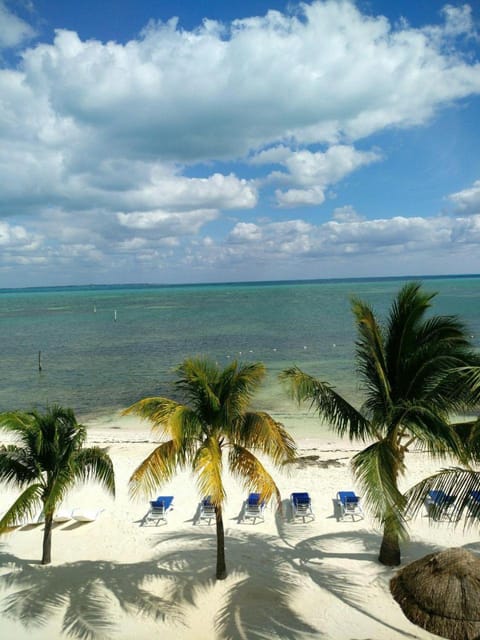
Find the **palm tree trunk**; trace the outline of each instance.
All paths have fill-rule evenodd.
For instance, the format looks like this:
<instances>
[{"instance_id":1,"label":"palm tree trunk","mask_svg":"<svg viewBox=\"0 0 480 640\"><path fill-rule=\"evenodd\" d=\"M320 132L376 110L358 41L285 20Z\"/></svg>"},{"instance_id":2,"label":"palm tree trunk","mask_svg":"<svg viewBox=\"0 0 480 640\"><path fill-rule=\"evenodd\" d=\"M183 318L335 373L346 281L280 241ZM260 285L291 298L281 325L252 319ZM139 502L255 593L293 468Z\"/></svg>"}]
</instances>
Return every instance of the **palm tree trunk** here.
<instances>
[{"instance_id":1,"label":"palm tree trunk","mask_svg":"<svg viewBox=\"0 0 480 640\"><path fill-rule=\"evenodd\" d=\"M381 564L388 566L398 566L401 562L401 557L398 531L395 525L395 516L391 514L386 516L384 526L384 531L378 559Z\"/></svg>"},{"instance_id":2,"label":"palm tree trunk","mask_svg":"<svg viewBox=\"0 0 480 640\"><path fill-rule=\"evenodd\" d=\"M41 564L50 564L51 560L51 541L53 522L53 513L45 514L45 523L43 541L43 551Z\"/></svg>"},{"instance_id":3,"label":"palm tree trunk","mask_svg":"<svg viewBox=\"0 0 480 640\"><path fill-rule=\"evenodd\" d=\"M215 507L216 519L217 552L216 577L217 580L221 580L225 579L227 574L226 570L225 553L224 528L223 523L222 508L220 504Z\"/></svg>"}]
</instances>

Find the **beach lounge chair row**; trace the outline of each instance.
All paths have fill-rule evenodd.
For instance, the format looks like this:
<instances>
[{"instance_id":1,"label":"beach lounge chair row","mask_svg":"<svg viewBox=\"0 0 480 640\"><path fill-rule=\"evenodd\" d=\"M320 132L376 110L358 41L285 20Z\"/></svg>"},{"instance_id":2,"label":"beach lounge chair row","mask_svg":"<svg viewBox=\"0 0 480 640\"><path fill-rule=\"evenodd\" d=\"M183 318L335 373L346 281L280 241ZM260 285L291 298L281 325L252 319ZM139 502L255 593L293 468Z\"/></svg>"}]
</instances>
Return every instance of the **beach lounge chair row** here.
<instances>
[{"instance_id":1,"label":"beach lounge chair row","mask_svg":"<svg viewBox=\"0 0 480 640\"><path fill-rule=\"evenodd\" d=\"M337 492L337 496L334 500L334 514L339 521L348 516L354 521L356 517L363 518L364 516L361 504L361 499L352 491ZM173 508L174 496L158 496L156 500L150 502L150 508L141 521L141 525L153 525L157 526L161 523L166 524L168 515ZM313 511L311 498L308 492L293 492L290 496L291 517L295 521L300 520L304 522L314 520L315 516ZM243 506L240 518L242 521L263 522L266 504L259 493L250 493ZM209 495L201 500L195 522L211 524L215 519L215 507Z\"/></svg>"}]
</instances>

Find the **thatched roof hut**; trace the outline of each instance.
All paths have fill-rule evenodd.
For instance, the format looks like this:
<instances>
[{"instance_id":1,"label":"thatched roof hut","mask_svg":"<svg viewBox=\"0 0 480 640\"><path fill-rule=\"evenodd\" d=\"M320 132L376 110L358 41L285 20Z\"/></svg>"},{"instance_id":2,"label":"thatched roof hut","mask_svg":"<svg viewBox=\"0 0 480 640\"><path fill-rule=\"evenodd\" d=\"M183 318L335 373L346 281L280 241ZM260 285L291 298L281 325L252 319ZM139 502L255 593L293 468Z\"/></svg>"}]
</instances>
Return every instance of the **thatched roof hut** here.
<instances>
[{"instance_id":1,"label":"thatched roof hut","mask_svg":"<svg viewBox=\"0 0 480 640\"><path fill-rule=\"evenodd\" d=\"M454 640L480 640L480 558L467 550L460 548L452 548L441 552L428 555L404 567L390 582L391 591L407 618L417 625L437 635Z\"/></svg>"}]
</instances>

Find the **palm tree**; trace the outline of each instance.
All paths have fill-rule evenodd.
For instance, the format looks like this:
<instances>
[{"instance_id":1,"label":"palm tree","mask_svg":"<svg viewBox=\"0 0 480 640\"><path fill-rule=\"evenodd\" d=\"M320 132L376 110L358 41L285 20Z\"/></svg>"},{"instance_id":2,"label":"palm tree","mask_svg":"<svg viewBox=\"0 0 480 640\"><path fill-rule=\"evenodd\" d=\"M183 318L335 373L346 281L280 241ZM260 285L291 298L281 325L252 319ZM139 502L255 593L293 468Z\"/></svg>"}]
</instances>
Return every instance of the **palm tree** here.
<instances>
[{"instance_id":1,"label":"palm tree","mask_svg":"<svg viewBox=\"0 0 480 640\"><path fill-rule=\"evenodd\" d=\"M83 448L86 438L86 427L77 423L74 413L71 409L53 406L43 414L36 411L4 413L0 415L0 428L12 433L18 440L17 444L4 445L0 447L0 480L24 490L0 520L0 532L4 532L21 521L27 516L31 517L41 506L45 520L43 543L42 564L49 564L51 560L51 539L53 520L55 510L75 483L92 478L98 480L113 496L115 491L113 465L105 449L97 447Z\"/></svg>"},{"instance_id":2,"label":"palm tree","mask_svg":"<svg viewBox=\"0 0 480 640\"><path fill-rule=\"evenodd\" d=\"M459 523L465 512L478 516L475 518L467 518L463 521L465 527L473 526L478 520L480 513L480 501L472 499L472 493L479 497L480 487L480 472L477 467L480 462L480 417L454 424L455 429L462 441L464 448L468 453L468 461L474 466L454 467L443 469L424 479L409 489L406 494L408 511L412 516L416 514L424 504L430 490L442 490L448 495L455 495L455 500L453 507L450 511L450 518L455 523ZM472 406L480 406L480 366L467 366L458 369L462 393L468 397ZM443 506L439 504L437 512L440 516ZM445 503L443 507L447 508L449 503Z\"/></svg>"},{"instance_id":3,"label":"palm tree","mask_svg":"<svg viewBox=\"0 0 480 640\"><path fill-rule=\"evenodd\" d=\"M371 442L364 450L354 456L352 463L354 472L364 491L364 500L383 527L383 537L378 560L385 565L394 566L400 563L400 539L408 537L403 514L406 498L399 492L398 481L405 471L405 454L414 444L433 455L444 456L448 450L460 456L462 451L460 442L448 421L449 414L458 410L467 399L458 386L461 375L455 368L477 364L464 326L456 317L428 315L434 294L422 292L420 283L408 283L400 290L392 304L386 322L381 326L369 304L355 298L351 302L357 329L356 353L357 371L366 397L360 411L339 395L331 385L293 367L282 372L281 377L288 385L292 394L299 402L308 400L340 435L348 434L351 439Z\"/></svg>"},{"instance_id":4,"label":"palm tree","mask_svg":"<svg viewBox=\"0 0 480 640\"><path fill-rule=\"evenodd\" d=\"M263 363L240 365L235 361L222 370L217 364L206 358L199 357L185 360L177 369L179 376L175 384L186 404L165 397L146 398L129 407L124 413L134 413L151 421L153 428L160 428L169 439L158 446L135 470L130 480L131 491L133 495L154 493L159 486L170 479L178 469L191 468L197 477L197 485L202 496L209 496L215 507L217 546L216 579L226 578L226 568L224 543L223 506L226 495L222 479L222 468L225 457L231 472L242 480L245 488L260 492L262 500L269 501L274 495L280 501L280 494L274 480L251 450L268 455L276 465L293 458L295 451L294 442L286 430L267 413L248 410L252 396L266 373Z\"/></svg>"}]
</instances>

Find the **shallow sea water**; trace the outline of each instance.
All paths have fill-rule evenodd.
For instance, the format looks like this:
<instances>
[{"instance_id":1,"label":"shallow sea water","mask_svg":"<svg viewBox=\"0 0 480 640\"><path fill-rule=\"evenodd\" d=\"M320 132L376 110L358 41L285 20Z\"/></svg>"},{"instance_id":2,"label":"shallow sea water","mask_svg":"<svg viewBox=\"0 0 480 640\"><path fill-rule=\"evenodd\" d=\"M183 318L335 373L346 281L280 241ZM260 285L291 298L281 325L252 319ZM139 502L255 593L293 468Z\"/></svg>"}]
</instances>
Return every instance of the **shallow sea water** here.
<instances>
[{"instance_id":1,"label":"shallow sea water","mask_svg":"<svg viewBox=\"0 0 480 640\"><path fill-rule=\"evenodd\" d=\"M1 342L0 411L37 407L42 409L48 404L58 403L73 408L82 420L111 416L142 397L171 394L176 367L185 357L201 354L211 356L223 366L235 358L243 362L263 361L269 374L255 401L255 408L268 410L300 436L313 434L317 423L294 406L278 381L278 374L284 368L294 364L333 384L354 403L361 403L361 392L356 383L354 351L355 332L350 307L351 296L357 296L370 302L383 317L393 297L403 283L400 279L359 280L146 287L138 286L51 288L32 290L4 290L0 292L0 336ZM438 292L433 309L435 313L460 315L467 325L475 345L480 349L480 277L450 277L423 279L426 290ZM40 351L42 371L37 370Z\"/></svg>"}]
</instances>

